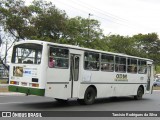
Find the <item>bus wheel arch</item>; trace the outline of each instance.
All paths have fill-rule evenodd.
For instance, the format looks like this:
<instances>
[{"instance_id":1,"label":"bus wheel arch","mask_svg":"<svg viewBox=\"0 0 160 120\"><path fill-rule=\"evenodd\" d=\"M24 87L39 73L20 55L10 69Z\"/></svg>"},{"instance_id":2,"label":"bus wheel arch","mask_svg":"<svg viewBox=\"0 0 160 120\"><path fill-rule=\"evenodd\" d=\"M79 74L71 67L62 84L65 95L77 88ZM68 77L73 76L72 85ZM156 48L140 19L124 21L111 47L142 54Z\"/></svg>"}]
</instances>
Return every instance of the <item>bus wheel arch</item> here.
<instances>
[{"instance_id":1,"label":"bus wheel arch","mask_svg":"<svg viewBox=\"0 0 160 120\"><path fill-rule=\"evenodd\" d=\"M90 87L89 85L85 91L84 95L84 99L78 99L77 101L81 104L89 105L93 104L97 95L97 90L95 86L94 85L90 85Z\"/></svg>"},{"instance_id":2,"label":"bus wheel arch","mask_svg":"<svg viewBox=\"0 0 160 120\"><path fill-rule=\"evenodd\" d=\"M144 86L142 85L140 85L137 90L137 95L134 96L135 101L136 100L138 100L142 99L142 97L144 94Z\"/></svg>"}]
</instances>

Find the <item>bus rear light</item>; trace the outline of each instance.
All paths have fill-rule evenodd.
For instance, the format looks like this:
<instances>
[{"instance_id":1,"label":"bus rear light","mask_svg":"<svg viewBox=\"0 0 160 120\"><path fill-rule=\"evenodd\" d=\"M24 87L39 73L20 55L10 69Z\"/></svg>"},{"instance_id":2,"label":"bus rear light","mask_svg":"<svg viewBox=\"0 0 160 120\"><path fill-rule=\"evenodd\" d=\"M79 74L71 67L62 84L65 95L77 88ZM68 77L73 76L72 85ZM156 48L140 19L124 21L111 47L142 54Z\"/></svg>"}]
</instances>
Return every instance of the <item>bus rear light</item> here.
<instances>
[{"instance_id":1,"label":"bus rear light","mask_svg":"<svg viewBox=\"0 0 160 120\"><path fill-rule=\"evenodd\" d=\"M19 85L19 82L15 81L10 81L10 84Z\"/></svg>"},{"instance_id":2,"label":"bus rear light","mask_svg":"<svg viewBox=\"0 0 160 120\"><path fill-rule=\"evenodd\" d=\"M39 87L39 84L32 83L32 87Z\"/></svg>"}]
</instances>

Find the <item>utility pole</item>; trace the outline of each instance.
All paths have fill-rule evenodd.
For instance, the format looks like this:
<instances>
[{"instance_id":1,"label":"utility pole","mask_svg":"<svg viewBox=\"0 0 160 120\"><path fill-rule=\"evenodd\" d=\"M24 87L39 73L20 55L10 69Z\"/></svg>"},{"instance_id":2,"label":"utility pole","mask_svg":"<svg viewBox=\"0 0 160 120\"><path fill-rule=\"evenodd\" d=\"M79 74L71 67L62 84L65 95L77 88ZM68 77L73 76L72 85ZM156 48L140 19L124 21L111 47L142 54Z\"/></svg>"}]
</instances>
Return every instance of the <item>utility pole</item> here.
<instances>
[{"instance_id":1,"label":"utility pole","mask_svg":"<svg viewBox=\"0 0 160 120\"><path fill-rule=\"evenodd\" d=\"M7 49L8 41L6 39L6 44L5 48L6 46L5 51L5 65L7 62Z\"/></svg>"},{"instance_id":2,"label":"utility pole","mask_svg":"<svg viewBox=\"0 0 160 120\"><path fill-rule=\"evenodd\" d=\"M0 29L0 48L2 44L1 31L1 27ZM1 60L1 50L0 52L0 62ZM1 61L0 63L1 65Z\"/></svg>"},{"instance_id":3,"label":"utility pole","mask_svg":"<svg viewBox=\"0 0 160 120\"><path fill-rule=\"evenodd\" d=\"M94 15L89 13L88 16L88 41L89 43L90 35L90 16L92 16Z\"/></svg>"}]
</instances>

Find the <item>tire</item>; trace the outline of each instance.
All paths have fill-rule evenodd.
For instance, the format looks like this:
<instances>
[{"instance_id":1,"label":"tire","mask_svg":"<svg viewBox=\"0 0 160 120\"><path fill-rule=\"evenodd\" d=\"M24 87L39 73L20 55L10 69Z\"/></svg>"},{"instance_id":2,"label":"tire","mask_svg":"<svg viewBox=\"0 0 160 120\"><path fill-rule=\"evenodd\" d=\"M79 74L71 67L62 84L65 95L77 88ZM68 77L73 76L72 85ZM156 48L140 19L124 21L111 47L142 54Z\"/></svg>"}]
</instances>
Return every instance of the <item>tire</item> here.
<instances>
[{"instance_id":1,"label":"tire","mask_svg":"<svg viewBox=\"0 0 160 120\"><path fill-rule=\"evenodd\" d=\"M135 96L134 97L135 100L141 100L143 96L144 92L143 88L141 87L139 87L137 91L137 95Z\"/></svg>"},{"instance_id":2,"label":"tire","mask_svg":"<svg viewBox=\"0 0 160 120\"><path fill-rule=\"evenodd\" d=\"M96 92L94 88L92 87L91 87L87 88L87 90L85 92L84 99L79 99L77 100L79 103L80 104L90 105L94 103L96 95Z\"/></svg>"},{"instance_id":3,"label":"tire","mask_svg":"<svg viewBox=\"0 0 160 120\"><path fill-rule=\"evenodd\" d=\"M158 85L156 84L152 85L155 87Z\"/></svg>"}]
</instances>

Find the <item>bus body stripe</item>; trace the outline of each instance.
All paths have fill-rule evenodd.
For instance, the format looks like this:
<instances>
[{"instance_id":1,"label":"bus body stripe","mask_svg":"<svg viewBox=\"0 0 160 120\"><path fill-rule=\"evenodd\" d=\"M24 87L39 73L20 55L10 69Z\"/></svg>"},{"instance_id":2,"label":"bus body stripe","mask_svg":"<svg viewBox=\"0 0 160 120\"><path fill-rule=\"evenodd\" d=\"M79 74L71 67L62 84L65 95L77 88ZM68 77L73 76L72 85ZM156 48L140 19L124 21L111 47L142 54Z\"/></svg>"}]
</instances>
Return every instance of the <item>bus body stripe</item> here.
<instances>
[{"instance_id":1,"label":"bus body stripe","mask_svg":"<svg viewBox=\"0 0 160 120\"><path fill-rule=\"evenodd\" d=\"M148 84L146 83L121 83L107 82L81 82L81 84ZM47 82L47 84L69 84L69 82Z\"/></svg>"},{"instance_id":2,"label":"bus body stripe","mask_svg":"<svg viewBox=\"0 0 160 120\"><path fill-rule=\"evenodd\" d=\"M69 84L69 82L47 82L47 84Z\"/></svg>"},{"instance_id":3,"label":"bus body stripe","mask_svg":"<svg viewBox=\"0 0 160 120\"><path fill-rule=\"evenodd\" d=\"M119 83L107 82L81 82L81 84L148 84L146 83Z\"/></svg>"}]
</instances>

